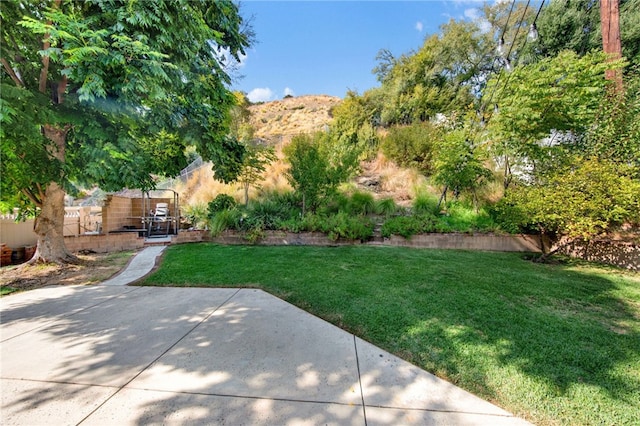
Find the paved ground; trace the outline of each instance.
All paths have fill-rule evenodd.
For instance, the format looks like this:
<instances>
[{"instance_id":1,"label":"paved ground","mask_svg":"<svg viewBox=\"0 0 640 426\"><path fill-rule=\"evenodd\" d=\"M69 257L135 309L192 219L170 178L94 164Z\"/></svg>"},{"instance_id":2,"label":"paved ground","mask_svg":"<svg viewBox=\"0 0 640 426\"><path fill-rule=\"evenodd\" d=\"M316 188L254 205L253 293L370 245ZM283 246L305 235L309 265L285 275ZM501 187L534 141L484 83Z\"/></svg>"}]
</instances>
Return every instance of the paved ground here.
<instances>
[{"instance_id":1,"label":"paved ground","mask_svg":"<svg viewBox=\"0 0 640 426\"><path fill-rule=\"evenodd\" d=\"M258 289L151 288L114 285L120 281L109 280L111 285L50 287L0 298L0 383L1 403L0 422L4 425L71 424L131 425L146 424L303 425L316 424L355 425L445 424L520 425L526 422L342 330ZM149 269L161 248L149 247L135 257L126 274Z\"/></svg>"}]
</instances>

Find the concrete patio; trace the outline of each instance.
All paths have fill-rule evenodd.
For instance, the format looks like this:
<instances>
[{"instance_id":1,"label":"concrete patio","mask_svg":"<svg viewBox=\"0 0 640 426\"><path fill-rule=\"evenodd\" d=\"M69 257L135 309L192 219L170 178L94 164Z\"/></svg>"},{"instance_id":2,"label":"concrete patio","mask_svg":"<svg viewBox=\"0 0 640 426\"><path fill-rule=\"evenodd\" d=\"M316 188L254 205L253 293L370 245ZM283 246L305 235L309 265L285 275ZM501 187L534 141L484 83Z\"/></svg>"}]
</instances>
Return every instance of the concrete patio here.
<instances>
[{"instance_id":1,"label":"concrete patio","mask_svg":"<svg viewBox=\"0 0 640 426\"><path fill-rule=\"evenodd\" d=\"M527 423L497 407L263 291L252 289L170 288L93 285L87 286L48 287L0 298L0 372L1 406L0 421L3 425L76 424L127 425L152 424L297 425L321 424L344 425L456 424L475 425L518 425ZM155 257L159 248L146 253Z\"/></svg>"}]
</instances>

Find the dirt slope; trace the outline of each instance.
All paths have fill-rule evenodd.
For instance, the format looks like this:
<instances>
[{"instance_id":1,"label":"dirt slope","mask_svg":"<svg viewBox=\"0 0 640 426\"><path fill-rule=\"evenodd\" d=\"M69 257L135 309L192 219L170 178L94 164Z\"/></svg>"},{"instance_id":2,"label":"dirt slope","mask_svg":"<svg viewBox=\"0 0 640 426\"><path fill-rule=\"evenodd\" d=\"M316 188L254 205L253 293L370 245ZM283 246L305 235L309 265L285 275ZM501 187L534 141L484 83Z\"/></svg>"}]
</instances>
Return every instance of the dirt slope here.
<instances>
[{"instance_id":1,"label":"dirt slope","mask_svg":"<svg viewBox=\"0 0 640 426\"><path fill-rule=\"evenodd\" d=\"M287 142L294 136L301 133L310 133L324 129L331 121L330 110L340 102L340 98L324 95L308 95L279 100L250 106L249 109L252 115L251 122L255 129L255 136L273 143Z\"/></svg>"}]
</instances>

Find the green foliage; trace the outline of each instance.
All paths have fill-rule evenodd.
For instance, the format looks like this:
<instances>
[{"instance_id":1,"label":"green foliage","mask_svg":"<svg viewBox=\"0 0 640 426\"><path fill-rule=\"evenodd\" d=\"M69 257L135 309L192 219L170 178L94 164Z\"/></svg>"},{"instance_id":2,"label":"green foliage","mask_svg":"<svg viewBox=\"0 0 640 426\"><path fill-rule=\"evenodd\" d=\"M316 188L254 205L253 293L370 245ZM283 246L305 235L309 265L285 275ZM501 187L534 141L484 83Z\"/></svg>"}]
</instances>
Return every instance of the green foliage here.
<instances>
[{"instance_id":1,"label":"green foliage","mask_svg":"<svg viewBox=\"0 0 640 426\"><path fill-rule=\"evenodd\" d=\"M402 216L392 217L387 219L382 226L381 232L383 237L387 238L393 235L399 235L407 239L414 235L433 232L436 231L437 218L433 215L429 214L418 214L420 215Z\"/></svg>"},{"instance_id":2,"label":"green foliage","mask_svg":"<svg viewBox=\"0 0 640 426\"><path fill-rule=\"evenodd\" d=\"M243 187L244 191L244 201L246 206L249 202L249 197L248 193L251 185L256 186L262 177L268 165L273 162L276 158L275 152L273 148L255 143L246 143L245 146L246 151L241 166L241 170L238 175L237 179Z\"/></svg>"},{"instance_id":3,"label":"green foliage","mask_svg":"<svg viewBox=\"0 0 640 426\"><path fill-rule=\"evenodd\" d=\"M435 215L439 214L440 210L438 203L438 199L431 194L423 193L419 193L414 199L412 204L413 212L414 214L419 215L425 214L430 215Z\"/></svg>"},{"instance_id":4,"label":"green foliage","mask_svg":"<svg viewBox=\"0 0 640 426\"><path fill-rule=\"evenodd\" d=\"M124 186L148 189L156 185L151 175L173 175L186 165L185 148L194 144L204 159L226 168L226 175L231 176L235 171L228 163L237 162L242 153L225 140L228 126L228 110L233 104L233 97L226 86L231 82L217 49L224 49L237 60L251 42L252 32L245 29L236 5L229 1L196 2L178 0L169 2L63 2L58 6L38 1L10 1L2 3L2 58L7 62L0 72L2 103L0 107L3 167L12 178L2 180L2 198L22 193L22 202L40 205L47 202L44 190L51 182L57 182L67 190L72 190L72 183L97 184L105 190L119 190ZM43 136L43 130L63 130L58 142ZM42 38L46 33L51 46L43 45ZM43 68L43 57L48 59L48 66Z\"/></svg>"},{"instance_id":5,"label":"green foliage","mask_svg":"<svg viewBox=\"0 0 640 426\"><path fill-rule=\"evenodd\" d=\"M236 207L237 203L233 197L227 194L218 194L208 205L208 210L210 215L214 214L221 211L226 210L232 209Z\"/></svg>"},{"instance_id":6,"label":"green foliage","mask_svg":"<svg viewBox=\"0 0 640 426\"><path fill-rule=\"evenodd\" d=\"M394 127L390 129L388 135L382 140L382 149L386 156L400 165L406 167L415 168L423 174L427 176L432 175L434 166L433 162L434 150L438 140L443 137L443 130L430 123L429 122L413 124L408 126Z\"/></svg>"},{"instance_id":7,"label":"green foliage","mask_svg":"<svg viewBox=\"0 0 640 426\"><path fill-rule=\"evenodd\" d=\"M592 53L579 58L574 52L565 51L553 58L546 59L534 64L518 67L511 73L508 86L500 85L497 78L489 83L489 93L495 92L494 98L499 100L499 112L493 116L489 126L494 137L511 145L518 151L534 159L540 156L539 151L543 149L538 142L550 135L552 131L560 132L569 131L578 134L583 133L593 121L605 89L604 70L612 65L606 63L603 55L599 53Z\"/></svg>"},{"instance_id":8,"label":"green foliage","mask_svg":"<svg viewBox=\"0 0 640 426\"><path fill-rule=\"evenodd\" d=\"M373 196L370 192L355 191L351 196L349 202L348 211L353 215L369 215L374 213L376 209L376 204Z\"/></svg>"},{"instance_id":9,"label":"green foliage","mask_svg":"<svg viewBox=\"0 0 640 426\"><path fill-rule=\"evenodd\" d=\"M628 70L624 77L624 93L612 92L606 94L597 113L594 122L576 148L576 152L591 156L617 164L630 166L636 178L640 179L640 65Z\"/></svg>"},{"instance_id":10,"label":"green foliage","mask_svg":"<svg viewBox=\"0 0 640 426\"><path fill-rule=\"evenodd\" d=\"M384 51L380 53L381 64L374 70L382 84L380 91L384 94L378 98L382 101L381 124L386 125L417 123L435 118L437 114L448 114L457 110L463 110L475 101L473 94L481 89L485 80L483 73L491 69L491 55L494 45L488 33L479 31L477 25L471 22L453 20L441 27L441 33L426 38L423 45L418 51L396 58Z\"/></svg>"},{"instance_id":11,"label":"green foliage","mask_svg":"<svg viewBox=\"0 0 640 426\"><path fill-rule=\"evenodd\" d=\"M530 216L523 205L519 204L514 196L502 197L498 202L488 207L488 213L493 220L499 227L502 230L510 234L516 234L520 233L527 234L534 234L540 231L530 223Z\"/></svg>"},{"instance_id":12,"label":"green foliage","mask_svg":"<svg viewBox=\"0 0 640 426\"><path fill-rule=\"evenodd\" d=\"M466 130L457 130L447 133L438 143L435 165L434 181L453 191L456 200L461 192L470 192L473 196L474 202L477 207L477 200L476 191L490 180L493 176L491 170L484 166L485 154L478 146L473 145Z\"/></svg>"},{"instance_id":13,"label":"green foliage","mask_svg":"<svg viewBox=\"0 0 640 426\"><path fill-rule=\"evenodd\" d=\"M343 212L329 215L315 214L309 214L304 217L300 226L300 230L312 232L321 232L327 234L331 240L336 241L339 239L354 240L367 240L373 236L373 223L370 218L362 216L353 216Z\"/></svg>"},{"instance_id":14,"label":"green foliage","mask_svg":"<svg viewBox=\"0 0 640 426\"><path fill-rule=\"evenodd\" d=\"M388 217L398 212L399 209L395 202L392 198L384 198L376 201L375 213Z\"/></svg>"},{"instance_id":15,"label":"green foliage","mask_svg":"<svg viewBox=\"0 0 640 426\"><path fill-rule=\"evenodd\" d=\"M303 201L303 214L307 209L314 211L319 205L322 199L334 193L338 185L348 179L358 169L358 158L356 153L347 147L343 151L326 133L317 133L313 135L300 135L293 138L290 144L285 147L284 152L291 166L287 176L290 183L301 196Z\"/></svg>"},{"instance_id":16,"label":"green foliage","mask_svg":"<svg viewBox=\"0 0 640 426\"><path fill-rule=\"evenodd\" d=\"M549 234L565 235L572 238L588 239L627 223L640 223L640 181L631 177L626 171L631 172L628 168L595 159L578 159L575 163L548 176L544 184L517 187L507 195L506 202L515 205L519 211L527 213L522 215L514 215L513 219L521 217L521 226L534 226Z\"/></svg>"},{"instance_id":17,"label":"green foliage","mask_svg":"<svg viewBox=\"0 0 640 426\"><path fill-rule=\"evenodd\" d=\"M242 218L242 214L237 208L232 208L211 212L210 211L208 224L212 236L219 236L223 231L231 229L236 229L238 228Z\"/></svg>"},{"instance_id":18,"label":"green foliage","mask_svg":"<svg viewBox=\"0 0 640 426\"><path fill-rule=\"evenodd\" d=\"M582 56L594 50L602 50L602 44L600 2L552 0L543 10L537 21L537 25L540 36L538 41L532 47L538 50L540 54L549 57L555 56L564 50L571 50ZM622 52L625 57L636 64L640 64L640 0L621 0L620 5L620 25Z\"/></svg>"},{"instance_id":19,"label":"green foliage","mask_svg":"<svg viewBox=\"0 0 640 426\"><path fill-rule=\"evenodd\" d=\"M186 220L193 228L198 229L203 229L209 217L208 212L207 204L203 203L195 203L182 207L182 212Z\"/></svg>"},{"instance_id":20,"label":"green foliage","mask_svg":"<svg viewBox=\"0 0 640 426\"><path fill-rule=\"evenodd\" d=\"M379 121L380 107L378 100L370 92L360 97L356 92L349 91L343 101L331 110L333 121L331 125L331 132L333 137L342 143L354 147L365 159L374 156L377 151L379 143L379 139L375 130L375 127Z\"/></svg>"}]
</instances>

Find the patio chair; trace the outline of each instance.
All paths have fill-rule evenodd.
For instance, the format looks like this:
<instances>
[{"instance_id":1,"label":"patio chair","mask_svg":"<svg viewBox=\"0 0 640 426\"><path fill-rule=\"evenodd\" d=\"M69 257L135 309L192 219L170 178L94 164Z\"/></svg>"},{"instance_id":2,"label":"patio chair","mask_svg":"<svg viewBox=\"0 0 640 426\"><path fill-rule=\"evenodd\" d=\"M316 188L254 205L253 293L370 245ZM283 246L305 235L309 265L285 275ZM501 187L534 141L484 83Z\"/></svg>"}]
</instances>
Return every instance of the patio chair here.
<instances>
[{"instance_id":1,"label":"patio chair","mask_svg":"<svg viewBox=\"0 0 640 426\"><path fill-rule=\"evenodd\" d=\"M157 203L155 210L151 218L151 222L149 228L149 232L148 236L151 237L153 231L164 231L164 236L167 236L171 225L172 219L169 214L169 208L168 203Z\"/></svg>"}]
</instances>

